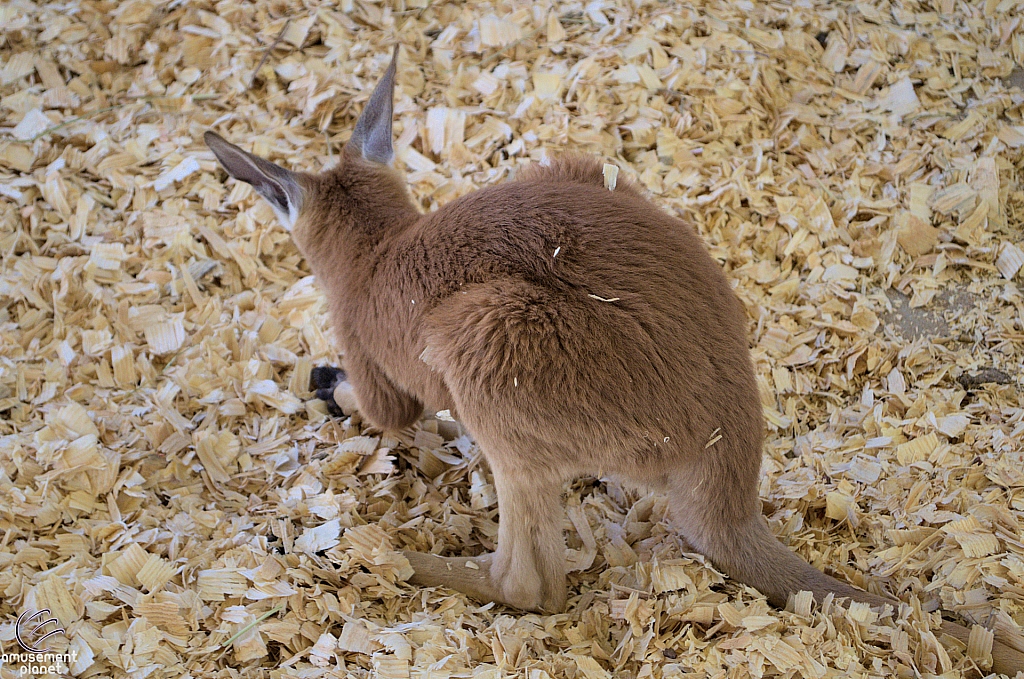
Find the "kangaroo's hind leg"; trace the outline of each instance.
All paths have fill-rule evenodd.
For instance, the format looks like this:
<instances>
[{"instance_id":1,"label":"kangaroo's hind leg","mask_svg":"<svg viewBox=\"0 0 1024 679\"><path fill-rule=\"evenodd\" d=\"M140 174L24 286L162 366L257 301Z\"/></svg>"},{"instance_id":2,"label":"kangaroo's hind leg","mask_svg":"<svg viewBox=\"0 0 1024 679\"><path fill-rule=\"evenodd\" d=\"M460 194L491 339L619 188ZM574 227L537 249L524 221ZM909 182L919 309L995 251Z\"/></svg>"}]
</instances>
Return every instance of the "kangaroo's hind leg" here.
<instances>
[{"instance_id":1,"label":"kangaroo's hind leg","mask_svg":"<svg viewBox=\"0 0 1024 679\"><path fill-rule=\"evenodd\" d=\"M418 584L451 586L474 596L529 610L560 611L566 602L565 545L562 527L562 483L589 467L577 437L566 435L564 424L555 413L572 401L572 391L552 391L550 384L579 383L572 351L567 352L568 339L583 336L589 327L585 322L570 323L577 301L568 294L516 279L501 279L464 288L434 310L423 335L426 346L420 358L443 378L461 419L476 440L493 471L500 516L496 553L472 563L482 568L469 578L451 573L467 573L462 563L451 562L435 568L437 562L410 555Z\"/></svg>"},{"instance_id":2,"label":"kangaroo's hind leg","mask_svg":"<svg viewBox=\"0 0 1024 679\"><path fill-rule=\"evenodd\" d=\"M465 593L478 600L499 602L519 609L552 612L562 611L566 602L565 543L562 530L561 479L551 477L550 470L508 466L486 444L481 445L492 465L500 512L497 549L495 553L472 558L448 558L412 552L405 552L415 572L409 583L422 586L445 586ZM507 461L511 456L505 451L501 451Z\"/></svg>"},{"instance_id":3,"label":"kangaroo's hind leg","mask_svg":"<svg viewBox=\"0 0 1024 679\"><path fill-rule=\"evenodd\" d=\"M503 601L519 608L555 612L563 610L566 601L565 540L562 528L563 508L561 500L561 478L544 478L551 470L525 467L504 468L500 462L492 466L499 503L500 514L498 544L491 568L492 579L500 586Z\"/></svg>"}]
</instances>

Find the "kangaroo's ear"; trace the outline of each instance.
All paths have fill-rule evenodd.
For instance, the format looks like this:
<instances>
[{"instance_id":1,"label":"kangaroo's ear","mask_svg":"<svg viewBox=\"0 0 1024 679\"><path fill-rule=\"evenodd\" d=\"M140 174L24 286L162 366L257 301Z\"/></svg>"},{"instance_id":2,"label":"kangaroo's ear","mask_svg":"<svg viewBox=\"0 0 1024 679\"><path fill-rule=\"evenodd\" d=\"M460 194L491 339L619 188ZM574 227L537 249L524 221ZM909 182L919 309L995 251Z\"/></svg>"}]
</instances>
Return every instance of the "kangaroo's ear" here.
<instances>
[{"instance_id":1,"label":"kangaroo's ear","mask_svg":"<svg viewBox=\"0 0 1024 679\"><path fill-rule=\"evenodd\" d=\"M390 65L373 92L357 122L346 148L368 160L384 164L391 164L394 157L392 138L393 96L399 48L396 44Z\"/></svg>"},{"instance_id":2,"label":"kangaroo's ear","mask_svg":"<svg viewBox=\"0 0 1024 679\"><path fill-rule=\"evenodd\" d=\"M302 205L302 190L299 181L299 175L266 160L247 152L228 142L212 131L207 131L204 135L204 140L227 172L236 179L251 184L260 195L269 202L285 229L290 231L294 226Z\"/></svg>"}]
</instances>

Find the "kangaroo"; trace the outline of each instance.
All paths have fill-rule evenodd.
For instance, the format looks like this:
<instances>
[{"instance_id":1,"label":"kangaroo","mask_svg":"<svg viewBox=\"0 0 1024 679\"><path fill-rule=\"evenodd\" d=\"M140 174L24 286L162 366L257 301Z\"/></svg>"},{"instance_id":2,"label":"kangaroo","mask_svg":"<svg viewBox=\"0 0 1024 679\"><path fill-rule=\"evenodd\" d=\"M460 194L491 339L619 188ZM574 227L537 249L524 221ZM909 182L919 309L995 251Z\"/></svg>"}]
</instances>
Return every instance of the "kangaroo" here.
<instances>
[{"instance_id":1,"label":"kangaroo","mask_svg":"<svg viewBox=\"0 0 1024 679\"><path fill-rule=\"evenodd\" d=\"M292 172L240 149L210 130L203 137L229 175L252 186L268 202L305 257L324 292L345 367L340 398L379 428L396 431L412 425L425 410L449 410L471 431L493 473L501 517L496 552L475 558L450 558L407 551L415 586L446 586L478 599L535 611L562 611L567 599L561 493L564 482L583 475L611 475L669 497L672 520L688 543L731 577L757 589L779 608L795 593L808 589L819 600L830 594L876 605L899 603L840 582L810 566L774 537L762 516L757 489L763 445L762 411L748 346L746 314L725 275L688 224L662 211L628 180L606 189L600 161L571 154L521 172L516 180L478 190L424 216L413 205L402 176L393 167L392 110L398 47L363 111L335 167L320 174ZM1006 673L1024 669L1024 654L998 641L993 652L995 670ZM314 375L314 386L328 400L339 373L327 369ZM942 631L966 642L969 629L944 621Z\"/></svg>"}]
</instances>

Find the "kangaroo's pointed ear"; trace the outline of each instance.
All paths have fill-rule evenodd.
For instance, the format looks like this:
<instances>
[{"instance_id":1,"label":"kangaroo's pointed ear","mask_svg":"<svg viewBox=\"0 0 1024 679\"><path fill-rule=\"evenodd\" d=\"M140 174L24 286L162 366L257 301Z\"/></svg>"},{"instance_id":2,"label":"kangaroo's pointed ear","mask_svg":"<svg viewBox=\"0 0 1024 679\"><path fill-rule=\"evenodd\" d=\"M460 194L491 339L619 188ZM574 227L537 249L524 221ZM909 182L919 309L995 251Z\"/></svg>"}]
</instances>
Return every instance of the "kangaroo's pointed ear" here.
<instances>
[{"instance_id":1,"label":"kangaroo's pointed ear","mask_svg":"<svg viewBox=\"0 0 1024 679\"><path fill-rule=\"evenodd\" d=\"M390 65L373 92L357 122L351 137L346 147L366 159L383 164L391 164L394 157L392 140L393 96L399 48L396 44Z\"/></svg>"},{"instance_id":2,"label":"kangaroo's pointed ear","mask_svg":"<svg viewBox=\"0 0 1024 679\"><path fill-rule=\"evenodd\" d=\"M204 135L204 140L227 172L236 179L251 184L260 195L269 202L285 229L291 231L301 209L303 196L298 174L285 169L273 163L247 152L228 142L212 131L207 131Z\"/></svg>"}]
</instances>

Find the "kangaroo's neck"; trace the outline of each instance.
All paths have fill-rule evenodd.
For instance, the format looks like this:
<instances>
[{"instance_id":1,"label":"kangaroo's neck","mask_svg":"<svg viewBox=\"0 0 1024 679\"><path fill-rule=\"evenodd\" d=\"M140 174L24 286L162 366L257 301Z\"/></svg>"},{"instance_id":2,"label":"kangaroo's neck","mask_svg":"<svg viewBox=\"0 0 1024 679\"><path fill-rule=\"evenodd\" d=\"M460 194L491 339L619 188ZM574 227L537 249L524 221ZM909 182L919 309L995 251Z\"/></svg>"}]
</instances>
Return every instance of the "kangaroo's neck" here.
<instances>
[{"instance_id":1,"label":"kangaroo's neck","mask_svg":"<svg viewBox=\"0 0 1024 679\"><path fill-rule=\"evenodd\" d=\"M396 196L390 201L381 200L353 201L349 203L346 218L342 220L336 217L312 225L303 248L310 260L331 260L339 256L352 261L374 256L382 248L413 226L421 216L406 196Z\"/></svg>"},{"instance_id":2,"label":"kangaroo's neck","mask_svg":"<svg viewBox=\"0 0 1024 679\"><path fill-rule=\"evenodd\" d=\"M358 269L371 267L391 242L414 225L421 216L412 201L402 178L394 170L378 165L350 162L342 169L322 176L316 190L315 207L303 217L302 234L296 233L296 240L318 276L350 278Z\"/></svg>"}]
</instances>

